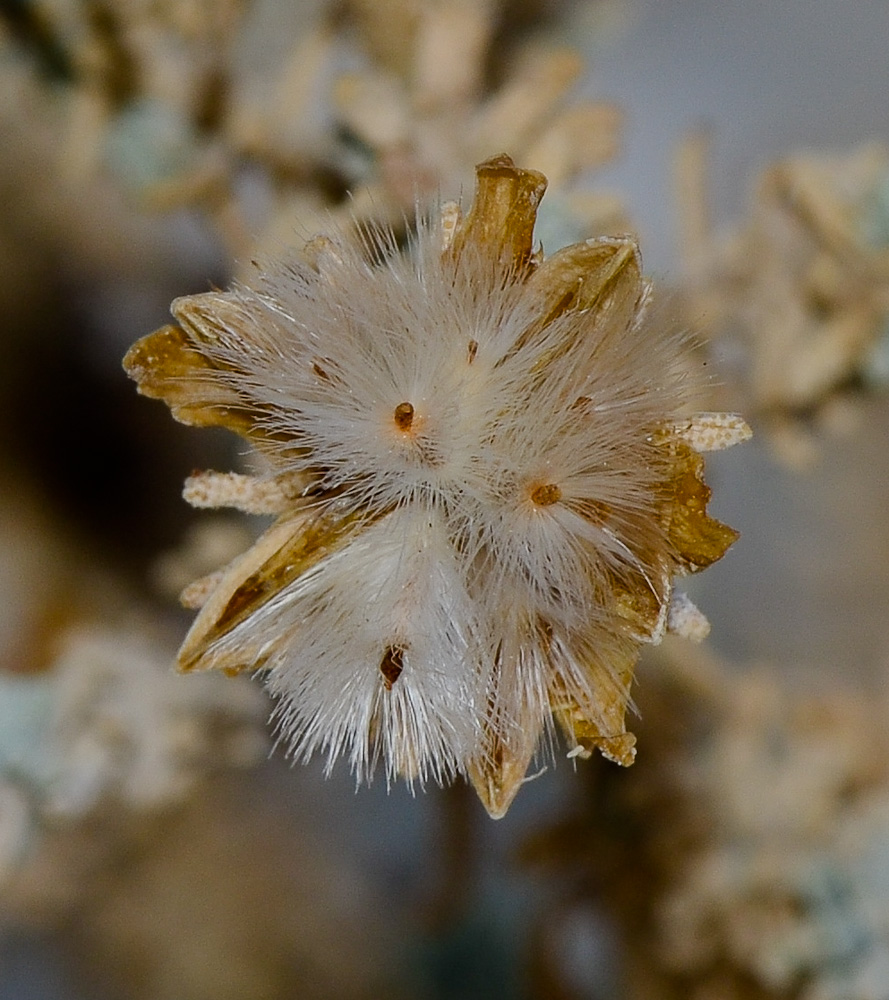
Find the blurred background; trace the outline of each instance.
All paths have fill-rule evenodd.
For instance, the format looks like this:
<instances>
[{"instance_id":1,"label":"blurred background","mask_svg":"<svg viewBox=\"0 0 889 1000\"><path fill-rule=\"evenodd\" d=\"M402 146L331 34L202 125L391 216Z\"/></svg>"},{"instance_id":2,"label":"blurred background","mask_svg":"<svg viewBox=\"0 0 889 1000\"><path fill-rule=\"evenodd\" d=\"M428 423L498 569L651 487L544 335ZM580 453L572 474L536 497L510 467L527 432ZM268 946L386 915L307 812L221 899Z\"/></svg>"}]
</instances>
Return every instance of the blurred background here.
<instances>
[{"instance_id":1,"label":"blurred background","mask_svg":"<svg viewBox=\"0 0 889 1000\"><path fill-rule=\"evenodd\" d=\"M0 1000L268 1000L325 997L481 998L886 1000L889 995L889 641L889 447L889 5L873 0L337 0L1 0L0 26ZM397 225L420 199L470 192L475 162L502 150L550 178L537 233L546 251L591 235L634 231L673 321L701 334L713 373L712 408L742 411L755 429L751 444L707 459L713 514L743 532L739 544L688 589L714 627L703 647L675 641L645 652L637 674L636 765L545 759L504 820L492 823L467 789L356 789L344 768L325 780L321 763L292 768L275 748L262 687L250 680L176 675L171 665L191 618L175 600L183 586L244 550L258 529L249 518L190 510L180 496L191 470L240 468L242 444L227 434L177 425L164 405L139 397L119 365L129 344L167 321L172 298L226 285L250 263L335 223L372 218Z\"/></svg>"}]
</instances>

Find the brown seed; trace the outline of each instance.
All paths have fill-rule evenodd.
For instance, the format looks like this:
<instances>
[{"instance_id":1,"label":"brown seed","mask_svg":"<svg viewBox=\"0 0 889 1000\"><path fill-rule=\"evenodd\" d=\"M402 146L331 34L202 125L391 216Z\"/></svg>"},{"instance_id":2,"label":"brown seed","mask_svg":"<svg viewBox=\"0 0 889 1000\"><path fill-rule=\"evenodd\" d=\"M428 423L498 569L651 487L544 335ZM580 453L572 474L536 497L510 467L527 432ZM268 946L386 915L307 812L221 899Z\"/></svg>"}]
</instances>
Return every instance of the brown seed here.
<instances>
[{"instance_id":1,"label":"brown seed","mask_svg":"<svg viewBox=\"0 0 889 1000\"><path fill-rule=\"evenodd\" d=\"M539 506L548 506L556 503L561 499L562 493L561 489L555 484L543 484L534 488L531 493L531 498L532 502Z\"/></svg>"},{"instance_id":2,"label":"brown seed","mask_svg":"<svg viewBox=\"0 0 889 1000\"><path fill-rule=\"evenodd\" d=\"M380 671L384 680L384 686L387 691L391 690L394 684L398 679L402 672L405 649L400 646L388 646L385 651L380 664Z\"/></svg>"},{"instance_id":3,"label":"brown seed","mask_svg":"<svg viewBox=\"0 0 889 1000\"><path fill-rule=\"evenodd\" d=\"M414 413L414 406L409 402L404 402L397 405L394 411L394 421L399 430L407 432L410 429L413 421Z\"/></svg>"},{"instance_id":4,"label":"brown seed","mask_svg":"<svg viewBox=\"0 0 889 1000\"><path fill-rule=\"evenodd\" d=\"M469 341L468 350L468 363L472 364L475 359L478 349L478 342L473 339Z\"/></svg>"}]
</instances>

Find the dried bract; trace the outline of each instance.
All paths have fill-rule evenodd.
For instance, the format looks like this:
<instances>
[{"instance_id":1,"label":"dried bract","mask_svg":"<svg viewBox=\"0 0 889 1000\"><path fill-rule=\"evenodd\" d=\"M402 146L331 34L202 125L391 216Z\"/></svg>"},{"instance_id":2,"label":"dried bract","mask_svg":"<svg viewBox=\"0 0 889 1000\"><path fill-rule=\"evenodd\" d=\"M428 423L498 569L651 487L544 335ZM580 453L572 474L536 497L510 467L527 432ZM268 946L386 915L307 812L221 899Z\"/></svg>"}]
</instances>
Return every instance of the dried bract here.
<instances>
[{"instance_id":1,"label":"dried bract","mask_svg":"<svg viewBox=\"0 0 889 1000\"><path fill-rule=\"evenodd\" d=\"M275 512L279 517L249 551L189 595L207 598L178 656L182 669L263 670L279 700L278 721L295 757L347 758L360 781L380 762L388 775L420 780L469 776L490 814L504 815L553 716L562 725L575 757L597 749L623 764L632 763L634 739L623 724L639 644L658 641L672 619L698 636L706 629L682 597L680 612L669 616L673 575L700 570L721 557L737 533L709 517L699 449L730 444L749 433L741 420L724 415L688 416L688 340L645 325L647 291L635 242L623 236L567 246L544 261L532 245L535 214L547 180L500 155L478 166L475 202L464 217L447 205L442 221L420 222L411 253L401 254L384 234L370 234L363 248L339 236L313 240L302 255L262 270L255 286L182 298L172 306L177 321L132 347L124 364L145 395L163 399L184 423L225 426L249 439L270 469L254 481L211 472L189 482L188 495L202 506L221 505Z\"/></svg>"},{"instance_id":2,"label":"dried bract","mask_svg":"<svg viewBox=\"0 0 889 1000\"><path fill-rule=\"evenodd\" d=\"M682 144L680 162L681 217L685 227L686 290L690 295L689 316L704 317L737 365L734 389L746 412L755 414L776 457L792 467L806 468L819 456L821 438L856 426L863 392L884 390L889 376L889 236L886 207L889 148L871 143L843 153L798 153L770 164L759 179L749 217L728 242L717 242L706 212L707 137L698 134Z\"/></svg>"}]
</instances>

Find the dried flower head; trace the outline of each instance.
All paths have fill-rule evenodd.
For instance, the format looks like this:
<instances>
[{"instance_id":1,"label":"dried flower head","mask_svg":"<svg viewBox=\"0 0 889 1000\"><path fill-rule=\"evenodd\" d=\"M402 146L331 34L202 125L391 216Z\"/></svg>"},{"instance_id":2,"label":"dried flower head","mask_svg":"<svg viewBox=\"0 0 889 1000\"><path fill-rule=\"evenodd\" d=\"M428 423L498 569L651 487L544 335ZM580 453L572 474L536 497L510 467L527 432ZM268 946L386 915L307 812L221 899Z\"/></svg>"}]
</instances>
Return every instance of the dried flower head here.
<instances>
[{"instance_id":1,"label":"dried flower head","mask_svg":"<svg viewBox=\"0 0 889 1000\"><path fill-rule=\"evenodd\" d=\"M268 461L267 475L201 474L187 481L185 497L198 506L232 506L279 516L252 548L225 569L188 589L188 604L203 607L178 655L181 669L263 670L279 702L279 725L295 757L347 757L360 781L382 760L387 776L443 780L465 773L492 815L504 815L553 716L566 732L573 757L598 750L626 765L632 761L634 739L623 723L639 645L658 640L668 625L697 636L707 629L687 599L671 603L673 575L703 568L722 556L737 533L707 516L700 450L730 445L750 433L740 418L721 414L686 416L688 340L647 328L642 319L649 293L632 238L599 239L567 247L545 260L532 248L535 213L547 180L500 155L479 165L475 202L464 217L455 205L444 205L440 219L420 223L411 253L401 254L385 233L357 248L344 237L315 238L302 255L261 271L257 285L177 299L172 308L179 325L165 327L135 344L124 363L144 394L165 400L183 423L226 426L247 438Z\"/></svg>"}]
</instances>

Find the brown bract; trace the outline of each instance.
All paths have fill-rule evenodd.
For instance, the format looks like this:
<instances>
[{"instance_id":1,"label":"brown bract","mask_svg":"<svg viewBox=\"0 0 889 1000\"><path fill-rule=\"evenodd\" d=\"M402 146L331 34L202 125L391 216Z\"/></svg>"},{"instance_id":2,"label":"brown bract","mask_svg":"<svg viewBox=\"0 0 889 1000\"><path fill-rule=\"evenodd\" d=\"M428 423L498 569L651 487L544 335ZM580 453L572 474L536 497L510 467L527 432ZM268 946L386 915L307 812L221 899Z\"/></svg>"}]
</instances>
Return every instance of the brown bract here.
<instances>
[{"instance_id":1,"label":"brown bract","mask_svg":"<svg viewBox=\"0 0 889 1000\"><path fill-rule=\"evenodd\" d=\"M640 643L657 642L669 626L681 631L691 608L696 614L686 634L703 636L706 622L683 595L680 614L670 615L674 576L704 569L723 555L738 533L708 516L701 450L724 447L750 436L745 423L735 415L709 414L677 420L674 398L662 423L650 422L634 452L651 472L650 495L627 502L576 495L569 480L541 477L527 480L522 496L530 518L580 518L586 532L599 531L628 555L599 561L578 589L592 603L569 628L531 599L503 601L509 632L491 646L482 698L467 700L466 712L476 714L477 741L453 767L469 776L489 813L502 817L522 783L546 724L539 707L523 701L522 682L507 677L531 659L544 675L544 703L566 733L572 756L588 756L595 749L625 766L633 762L635 737L626 731L625 716ZM596 361L590 347L574 337L553 337L553 325L573 316L584 317L576 329L598 337L603 350L613 350L618 338L635 336L649 292L635 242L629 237L603 238L569 246L544 259L534 245L534 223L547 178L501 154L478 165L475 202L464 216L451 205L443 206L442 257L459 269L464 258L495 273L498 287L519 286L534 308L506 355L533 358L523 376L530 386L548 386L543 397L579 422L595 414L597 402L579 392L574 368ZM305 462L301 477L282 467L280 489L267 476L255 486L263 494L250 506L249 479L205 473L188 488L206 506L225 505L277 513L280 517L251 550L189 594L206 594L203 606L179 654L182 670L217 668L232 672L269 666L269 656L282 642L299 646L299 625L271 640L265 634L227 646L223 641L286 588L398 511L398 503L357 511L327 485L326 468ZM259 403L237 387L241 378L249 385L264 342L249 332L256 321L242 295L212 293L179 300L172 307L180 326L167 326L136 343L123 363L143 394L166 401L177 419L189 424L226 426L265 451L272 467L304 448L302 441L284 441L271 396ZM387 700L401 695L417 669L409 637L393 635L381 644L373 670L376 711L359 740L378 740ZM426 438L426 417L418 398L394 397L387 432L436 471L443 459ZM422 777L428 764L406 737L394 734L386 744L393 772ZM465 366L483 365L479 341L468 338L460 356ZM329 385L336 376L327 359L318 357L310 365L316 380ZM469 584L495 619L499 610L484 593L489 577ZM467 557L467 573L477 573L478 557ZM333 254L316 241L311 252ZM468 544L454 531L454 549ZM338 258L328 260L334 275Z\"/></svg>"}]
</instances>

